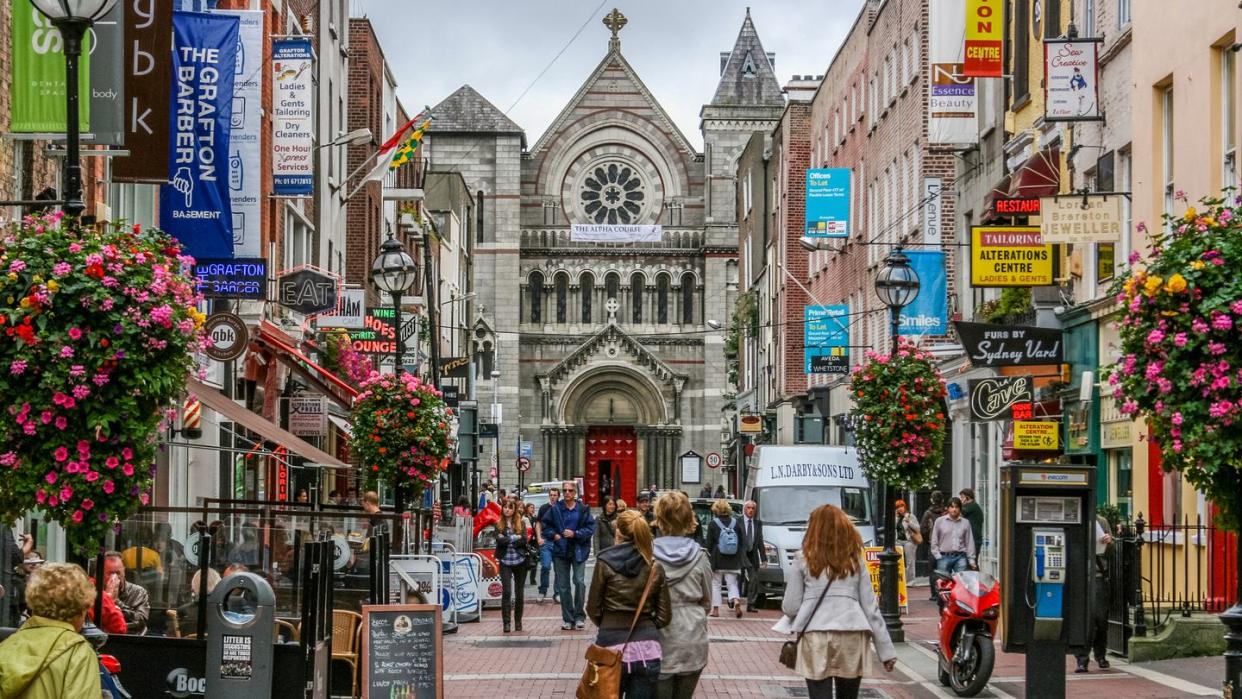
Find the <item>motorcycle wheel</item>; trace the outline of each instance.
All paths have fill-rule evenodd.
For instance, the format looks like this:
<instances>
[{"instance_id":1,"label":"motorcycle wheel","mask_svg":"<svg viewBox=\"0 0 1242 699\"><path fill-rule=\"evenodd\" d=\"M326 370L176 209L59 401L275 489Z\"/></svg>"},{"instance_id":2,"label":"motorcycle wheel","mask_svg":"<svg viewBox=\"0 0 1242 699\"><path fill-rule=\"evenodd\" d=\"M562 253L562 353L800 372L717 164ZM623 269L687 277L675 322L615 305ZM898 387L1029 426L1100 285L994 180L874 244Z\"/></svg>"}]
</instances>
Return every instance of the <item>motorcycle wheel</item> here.
<instances>
[{"instance_id":1,"label":"motorcycle wheel","mask_svg":"<svg viewBox=\"0 0 1242 699\"><path fill-rule=\"evenodd\" d=\"M943 660L938 660L938 678L941 685L947 687L951 687L951 681L949 672L946 669Z\"/></svg>"},{"instance_id":2,"label":"motorcycle wheel","mask_svg":"<svg viewBox=\"0 0 1242 699\"><path fill-rule=\"evenodd\" d=\"M995 653L992 639L984 635L974 636L971 660L965 664L952 663L949 672L949 685L958 696L969 697L977 695L986 685L989 680L993 669L995 658Z\"/></svg>"}]
</instances>

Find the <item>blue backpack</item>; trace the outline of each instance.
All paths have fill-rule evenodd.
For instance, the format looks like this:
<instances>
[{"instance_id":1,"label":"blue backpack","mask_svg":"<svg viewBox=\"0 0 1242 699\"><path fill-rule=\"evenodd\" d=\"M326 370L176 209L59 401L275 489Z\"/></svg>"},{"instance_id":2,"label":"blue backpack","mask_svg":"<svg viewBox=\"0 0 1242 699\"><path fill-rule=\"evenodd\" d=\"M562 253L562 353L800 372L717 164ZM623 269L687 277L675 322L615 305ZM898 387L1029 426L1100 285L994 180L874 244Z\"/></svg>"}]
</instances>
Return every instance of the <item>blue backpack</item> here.
<instances>
[{"instance_id":1,"label":"blue backpack","mask_svg":"<svg viewBox=\"0 0 1242 699\"><path fill-rule=\"evenodd\" d=\"M739 547L738 533L734 525L734 518L730 516L727 526L721 523L721 531L716 546L717 550L721 555L730 556L737 554Z\"/></svg>"}]
</instances>

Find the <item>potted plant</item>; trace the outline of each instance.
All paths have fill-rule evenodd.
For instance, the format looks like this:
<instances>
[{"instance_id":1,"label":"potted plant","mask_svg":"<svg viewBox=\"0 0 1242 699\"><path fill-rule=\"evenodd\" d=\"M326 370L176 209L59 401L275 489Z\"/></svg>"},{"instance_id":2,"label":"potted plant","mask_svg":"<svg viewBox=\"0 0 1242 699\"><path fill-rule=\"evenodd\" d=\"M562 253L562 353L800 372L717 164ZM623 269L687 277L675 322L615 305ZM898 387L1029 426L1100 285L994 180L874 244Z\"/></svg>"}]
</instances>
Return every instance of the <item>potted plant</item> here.
<instances>
[{"instance_id":1,"label":"potted plant","mask_svg":"<svg viewBox=\"0 0 1242 699\"><path fill-rule=\"evenodd\" d=\"M445 466L452 447L450 420L453 412L443 401L441 392L412 374L404 372L398 375L373 373L359 385L361 390L352 407L353 451L362 465L368 487L373 487L381 480L396 489L399 495L412 499L418 497L429 484L433 483Z\"/></svg>"}]
</instances>

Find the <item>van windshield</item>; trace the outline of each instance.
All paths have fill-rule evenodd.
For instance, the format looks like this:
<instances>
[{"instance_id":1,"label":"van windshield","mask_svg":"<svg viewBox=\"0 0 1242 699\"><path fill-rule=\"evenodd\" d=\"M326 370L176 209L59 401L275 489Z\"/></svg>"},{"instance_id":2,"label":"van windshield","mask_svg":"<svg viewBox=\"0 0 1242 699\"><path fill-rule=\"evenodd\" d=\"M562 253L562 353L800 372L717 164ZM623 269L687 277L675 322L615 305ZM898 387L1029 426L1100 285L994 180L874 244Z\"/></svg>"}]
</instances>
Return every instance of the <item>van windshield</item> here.
<instances>
[{"instance_id":1,"label":"van windshield","mask_svg":"<svg viewBox=\"0 0 1242 699\"><path fill-rule=\"evenodd\" d=\"M811 511L823 504L831 504L842 508L855 524L870 524L870 508L866 490L859 488L843 488L839 486L779 486L760 489L758 494L759 518L766 525L801 525L807 522Z\"/></svg>"}]
</instances>

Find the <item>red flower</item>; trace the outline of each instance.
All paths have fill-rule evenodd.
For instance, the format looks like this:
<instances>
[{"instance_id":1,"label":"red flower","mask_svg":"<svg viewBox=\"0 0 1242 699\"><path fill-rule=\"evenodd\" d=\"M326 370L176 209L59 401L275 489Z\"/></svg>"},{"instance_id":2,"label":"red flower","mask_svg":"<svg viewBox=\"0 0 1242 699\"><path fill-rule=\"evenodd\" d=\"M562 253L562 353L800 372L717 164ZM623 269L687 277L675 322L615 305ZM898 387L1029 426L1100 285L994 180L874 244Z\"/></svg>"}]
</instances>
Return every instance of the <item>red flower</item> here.
<instances>
[{"instance_id":1,"label":"red flower","mask_svg":"<svg viewBox=\"0 0 1242 699\"><path fill-rule=\"evenodd\" d=\"M104 277L105 272L101 264L96 263L87 266L85 270L85 274L98 279Z\"/></svg>"}]
</instances>

